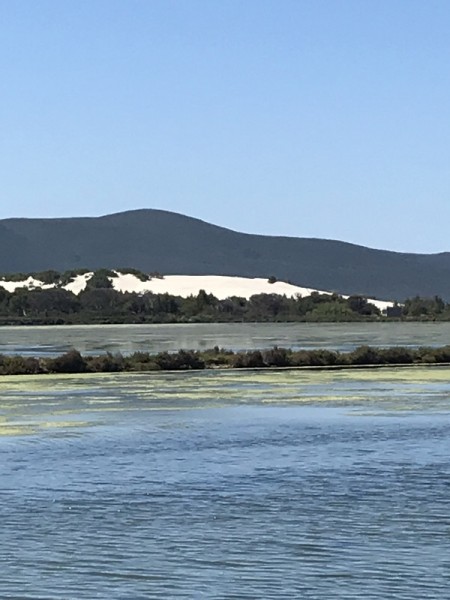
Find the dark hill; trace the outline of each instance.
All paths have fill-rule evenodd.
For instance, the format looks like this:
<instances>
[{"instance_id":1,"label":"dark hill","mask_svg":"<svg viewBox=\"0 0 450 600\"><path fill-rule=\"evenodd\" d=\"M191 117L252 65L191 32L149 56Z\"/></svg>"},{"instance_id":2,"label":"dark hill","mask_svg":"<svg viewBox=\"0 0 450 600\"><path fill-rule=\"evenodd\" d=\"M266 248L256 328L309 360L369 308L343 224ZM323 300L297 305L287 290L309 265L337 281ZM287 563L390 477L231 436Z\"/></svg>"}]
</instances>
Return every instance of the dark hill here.
<instances>
[{"instance_id":1,"label":"dark hill","mask_svg":"<svg viewBox=\"0 0 450 600\"><path fill-rule=\"evenodd\" d=\"M158 271L164 274L212 274L266 277L272 275L299 285L344 293L359 293L374 297L399 300L416 295L431 296L438 295L450 301L450 253L427 255L400 253L372 249L338 241L315 239L263 236L240 233L206 223L200 220L165 211L148 209L132 211L94 218L40 219L8 219L0 221L0 271L4 273L40 271L52 268L59 271L75 268L108 268L131 267L146 271Z\"/></svg>"}]
</instances>

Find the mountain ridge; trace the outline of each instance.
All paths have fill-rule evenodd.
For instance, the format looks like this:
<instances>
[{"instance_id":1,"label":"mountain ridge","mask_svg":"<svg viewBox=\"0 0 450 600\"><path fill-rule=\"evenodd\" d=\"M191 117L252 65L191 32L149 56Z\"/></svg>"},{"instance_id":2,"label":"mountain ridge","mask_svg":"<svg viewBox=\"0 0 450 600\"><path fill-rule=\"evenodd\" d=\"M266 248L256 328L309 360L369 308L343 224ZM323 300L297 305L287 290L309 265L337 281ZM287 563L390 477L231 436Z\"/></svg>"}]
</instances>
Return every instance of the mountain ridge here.
<instances>
[{"instance_id":1,"label":"mountain ridge","mask_svg":"<svg viewBox=\"0 0 450 600\"><path fill-rule=\"evenodd\" d=\"M149 272L158 271L165 274L196 275L224 275L250 277L274 277L307 287L332 290L342 294L361 294L373 297L400 300L416 295L431 296L437 295L450 301L450 251L431 254L418 254L370 248L353 243L337 240L242 233L192 217L159 209L137 209L95 217L37 218L11 218L0 220L0 273L41 271L51 269L61 271L83 267L88 269L130 267Z\"/></svg>"}]
</instances>

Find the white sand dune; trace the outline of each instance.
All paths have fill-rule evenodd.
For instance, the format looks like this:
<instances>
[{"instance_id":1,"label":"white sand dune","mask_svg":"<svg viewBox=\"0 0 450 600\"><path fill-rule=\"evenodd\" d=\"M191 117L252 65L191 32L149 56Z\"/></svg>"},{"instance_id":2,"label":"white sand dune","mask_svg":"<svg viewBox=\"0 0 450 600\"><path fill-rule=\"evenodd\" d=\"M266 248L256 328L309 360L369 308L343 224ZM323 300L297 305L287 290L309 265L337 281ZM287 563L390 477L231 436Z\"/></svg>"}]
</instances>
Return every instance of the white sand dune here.
<instances>
[{"instance_id":1,"label":"white sand dune","mask_svg":"<svg viewBox=\"0 0 450 600\"><path fill-rule=\"evenodd\" d=\"M84 290L89 280L93 275L93 272L89 272L82 275L77 275L74 280L62 287L76 295L77 295Z\"/></svg>"},{"instance_id":2,"label":"white sand dune","mask_svg":"<svg viewBox=\"0 0 450 600\"><path fill-rule=\"evenodd\" d=\"M45 284L41 281L33 278L32 276L20 281L16 281L0 280L0 286L10 292L13 292L17 289L25 287L25 288L32 289L39 288L43 289L47 289L55 287L53 284Z\"/></svg>"},{"instance_id":3,"label":"white sand dune","mask_svg":"<svg viewBox=\"0 0 450 600\"><path fill-rule=\"evenodd\" d=\"M256 294L275 294L293 296L299 294L303 296L310 295L314 290L307 288L303 288L284 282L277 282L270 284L267 279L223 276L196 276L174 275L165 276L164 279L153 279L147 282L142 282L132 275L121 275L111 280L115 289L119 291L137 292L150 291L157 293L167 293L184 297L197 294L201 289L213 295L220 300L233 296L248 298Z\"/></svg>"},{"instance_id":4,"label":"white sand dune","mask_svg":"<svg viewBox=\"0 0 450 600\"><path fill-rule=\"evenodd\" d=\"M302 287L280 281L269 283L267 279L209 275L205 276L170 275L161 278L153 278L147 281L142 281L133 274L116 272L118 277L110 277L114 289L121 292L140 293L151 292L159 294L166 293L183 297L198 294L201 289L221 300L233 296L242 297L248 299L255 294L277 294L289 297L305 297L316 291L322 294L331 294L331 292ZM0 280L0 286L11 292L21 287L49 289L56 286L52 284L47 284L30 277L23 281L14 281ZM93 273L92 272L81 275L77 275L70 283L62 287L78 295L86 286ZM371 303L377 306L380 310L384 310L388 307L393 306L393 302L369 299Z\"/></svg>"},{"instance_id":5,"label":"white sand dune","mask_svg":"<svg viewBox=\"0 0 450 600\"><path fill-rule=\"evenodd\" d=\"M221 300L234 296L242 297L248 299L255 294L273 294L284 295L288 297L304 297L316 292L323 294L331 294L331 292L302 287L280 281L269 283L267 279L209 275L209 276L168 275L161 279L153 279L144 283L132 274L118 274L117 278L111 278L114 289L124 292L131 292L142 293L148 291L159 294L164 293L185 297L198 294L201 289ZM385 310L389 306L393 306L392 301L368 300L381 310Z\"/></svg>"}]
</instances>

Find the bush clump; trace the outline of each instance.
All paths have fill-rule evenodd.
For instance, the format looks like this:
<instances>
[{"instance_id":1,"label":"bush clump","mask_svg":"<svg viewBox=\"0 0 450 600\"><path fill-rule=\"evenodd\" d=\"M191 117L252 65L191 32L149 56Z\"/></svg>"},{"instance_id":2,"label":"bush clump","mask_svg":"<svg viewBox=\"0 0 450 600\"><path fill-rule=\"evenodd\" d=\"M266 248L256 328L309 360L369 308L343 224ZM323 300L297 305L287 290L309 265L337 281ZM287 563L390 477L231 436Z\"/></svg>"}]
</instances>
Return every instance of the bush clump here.
<instances>
[{"instance_id":1,"label":"bush clump","mask_svg":"<svg viewBox=\"0 0 450 600\"><path fill-rule=\"evenodd\" d=\"M43 372L41 365L39 360L33 357L9 356L0 355L0 375L25 375L38 374Z\"/></svg>"},{"instance_id":2,"label":"bush clump","mask_svg":"<svg viewBox=\"0 0 450 600\"><path fill-rule=\"evenodd\" d=\"M114 355L108 351L105 355L94 356L86 358L86 363L87 369L91 372L119 372L124 370L124 360L123 356L119 353Z\"/></svg>"},{"instance_id":3,"label":"bush clump","mask_svg":"<svg viewBox=\"0 0 450 600\"><path fill-rule=\"evenodd\" d=\"M212 368L220 366L231 366L233 361L234 353L233 351L222 348L215 346L214 348L202 351L202 357L205 363L205 368Z\"/></svg>"},{"instance_id":4,"label":"bush clump","mask_svg":"<svg viewBox=\"0 0 450 600\"><path fill-rule=\"evenodd\" d=\"M181 350L174 353L163 352L156 355L155 362L161 370L180 370L201 369L205 369L205 362L201 357L199 352Z\"/></svg>"},{"instance_id":5,"label":"bush clump","mask_svg":"<svg viewBox=\"0 0 450 600\"><path fill-rule=\"evenodd\" d=\"M87 371L87 362L78 351L73 349L53 359L47 359L46 366L48 371L54 373L82 373Z\"/></svg>"},{"instance_id":6,"label":"bush clump","mask_svg":"<svg viewBox=\"0 0 450 600\"><path fill-rule=\"evenodd\" d=\"M155 362L155 357L149 353L145 352L137 351L124 359L124 370L129 371L149 371L160 370L160 366Z\"/></svg>"},{"instance_id":7,"label":"bush clump","mask_svg":"<svg viewBox=\"0 0 450 600\"><path fill-rule=\"evenodd\" d=\"M261 351L247 351L249 352L237 353L235 354L232 361L232 367L237 368L261 368L265 366L264 360Z\"/></svg>"},{"instance_id":8,"label":"bush clump","mask_svg":"<svg viewBox=\"0 0 450 600\"><path fill-rule=\"evenodd\" d=\"M265 366L270 367L285 367L292 366L291 351L284 348L275 347L271 349L264 351L262 355Z\"/></svg>"}]
</instances>

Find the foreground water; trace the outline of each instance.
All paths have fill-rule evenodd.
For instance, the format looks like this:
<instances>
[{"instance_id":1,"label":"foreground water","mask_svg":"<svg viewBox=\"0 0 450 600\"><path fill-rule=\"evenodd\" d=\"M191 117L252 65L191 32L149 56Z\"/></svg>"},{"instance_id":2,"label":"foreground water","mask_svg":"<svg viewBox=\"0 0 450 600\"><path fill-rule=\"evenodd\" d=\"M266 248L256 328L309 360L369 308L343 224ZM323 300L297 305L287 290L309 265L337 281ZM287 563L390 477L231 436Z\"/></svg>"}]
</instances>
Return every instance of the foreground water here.
<instances>
[{"instance_id":1,"label":"foreground water","mask_svg":"<svg viewBox=\"0 0 450 600\"><path fill-rule=\"evenodd\" d=\"M5 377L0 380L0 434L1 472L0 505L0 598L30 599L262 599L415 599L448 597L450 578L450 458L450 370L446 368L324 372L292 371L30 377Z\"/></svg>"},{"instance_id":2,"label":"foreground water","mask_svg":"<svg viewBox=\"0 0 450 600\"><path fill-rule=\"evenodd\" d=\"M176 351L180 349L206 349L218 346L234 350L245 350L269 348L276 346L307 349L325 348L349 352L360 345L417 347L422 346L442 346L450 343L450 323L417 322L411 323L391 322L387 323L237 323L203 324L50 326L0 327L0 353L16 353L24 355L45 356L60 354L74 347L84 354L119 351L125 354L137 351L147 351L153 353L163 351Z\"/></svg>"}]
</instances>

